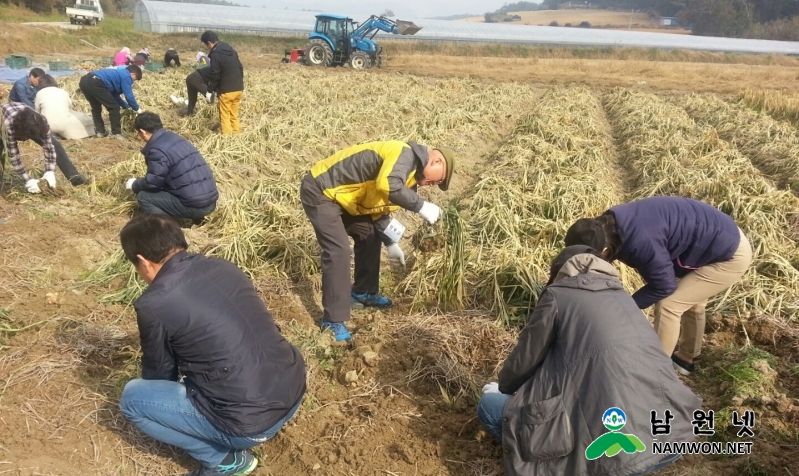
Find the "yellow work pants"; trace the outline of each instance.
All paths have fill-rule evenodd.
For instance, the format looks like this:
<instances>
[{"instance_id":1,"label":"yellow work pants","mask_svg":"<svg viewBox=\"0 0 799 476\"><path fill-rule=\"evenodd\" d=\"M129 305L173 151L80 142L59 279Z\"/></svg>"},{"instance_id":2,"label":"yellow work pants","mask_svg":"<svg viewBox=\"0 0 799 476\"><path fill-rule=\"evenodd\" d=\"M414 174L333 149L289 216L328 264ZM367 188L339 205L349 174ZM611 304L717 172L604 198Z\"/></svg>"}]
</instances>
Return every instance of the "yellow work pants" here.
<instances>
[{"instance_id":1,"label":"yellow work pants","mask_svg":"<svg viewBox=\"0 0 799 476\"><path fill-rule=\"evenodd\" d=\"M236 91L219 95L218 102L221 130L222 134L236 134L240 133L239 112L239 108L242 96L242 91Z\"/></svg>"}]
</instances>

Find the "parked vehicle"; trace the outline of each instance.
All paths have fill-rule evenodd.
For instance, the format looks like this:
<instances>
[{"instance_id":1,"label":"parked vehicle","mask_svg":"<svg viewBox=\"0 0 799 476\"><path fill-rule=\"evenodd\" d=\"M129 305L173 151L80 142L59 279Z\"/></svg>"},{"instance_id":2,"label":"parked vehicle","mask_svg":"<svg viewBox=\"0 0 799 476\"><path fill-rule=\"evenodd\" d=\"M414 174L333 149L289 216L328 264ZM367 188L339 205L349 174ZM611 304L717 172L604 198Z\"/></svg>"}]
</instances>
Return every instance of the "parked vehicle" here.
<instances>
[{"instance_id":1,"label":"parked vehicle","mask_svg":"<svg viewBox=\"0 0 799 476\"><path fill-rule=\"evenodd\" d=\"M94 25L103 20L104 14L99 0L76 0L75 7L66 7L66 13L70 20L70 24L83 24Z\"/></svg>"}]
</instances>

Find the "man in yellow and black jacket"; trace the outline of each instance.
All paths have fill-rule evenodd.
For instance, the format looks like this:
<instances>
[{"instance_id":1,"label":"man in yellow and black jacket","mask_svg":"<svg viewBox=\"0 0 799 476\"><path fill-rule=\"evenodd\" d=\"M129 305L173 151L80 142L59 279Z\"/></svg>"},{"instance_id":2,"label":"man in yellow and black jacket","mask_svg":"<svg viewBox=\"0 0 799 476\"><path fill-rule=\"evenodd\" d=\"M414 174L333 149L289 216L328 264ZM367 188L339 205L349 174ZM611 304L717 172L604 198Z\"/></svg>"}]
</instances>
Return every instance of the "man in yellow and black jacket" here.
<instances>
[{"instance_id":1,"label":"man in yellow and black jacket","mask_svg":"<svg viewBox=\"0 0 799 476\"><path fill-rule=\"evenodd\" d=\"M415 191L417 186L438 185L441 190L447 191L454 169L454 153L448 149L430 149L414 142L384 141L362 144L344 149L315 164L303 180L300 189L301 200L306 214L313 226L321 249L323 314L321 330L332 329L337 341L350 340L351 336L344 322L350 319L350 309L368 306L386 308L393 304L391 300L379 294L380 243L387 245L388 256L404 265L405 257L397 242L396 234L387 231L392 221L390 213L402 208L419 214L432 225L439 219L440 207L422 200ZM354 284L350 285L350 252L348 235L354 238L355 269Z\"/></svg>"}]
</instances>

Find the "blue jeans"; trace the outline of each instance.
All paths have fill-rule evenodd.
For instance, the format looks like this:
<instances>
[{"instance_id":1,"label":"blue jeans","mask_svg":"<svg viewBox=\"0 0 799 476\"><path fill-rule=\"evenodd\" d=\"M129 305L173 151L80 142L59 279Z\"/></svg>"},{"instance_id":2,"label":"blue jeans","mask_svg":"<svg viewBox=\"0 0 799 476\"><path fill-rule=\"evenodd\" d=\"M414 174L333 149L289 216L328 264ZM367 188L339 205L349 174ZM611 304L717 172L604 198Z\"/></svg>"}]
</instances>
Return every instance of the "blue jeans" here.
<instances>
[{"instance_id":1,"label":"blue jeans","mask_svg":"<svg viewBox=\"0 0 799 476\"><path fill-rule=\"evenodd\" d=\"M483 394L479 401L477 410L478 418L487 431L498 440L502 441L502 428L504 407L511 396L509 395L494 393ZM683 455L678 454L665 456L660 462L648 468L642 472L630 476L643 476L663 469L674 462Z\"/></svg>"},{"instance_id":2,"label":"blue jeans","mask_svg":"<svg viewBox=\"0 0 799 476\"><path fill-rule=\"evenodd\" d=\"M275 436L280 429L295 413L300 405L302 399L291 409L285 417L263 433L252 437L238 437L229 435L217 429L194 407L187 395L185 384L171 381L134 379L127 383L120 399L120 408L125 417L142 432L157 440L183 449L204 466L214 468L220 464L231 451L247 449L257 446Z\"/></svg>"},{"instance_id":3,"label":"blue jeans","mask_svg":"<svg viewBox=\"0 0 799 476\"><path fill-rule=\"evenodd\" d=\"M488 393L482 395L479 401L477 412L478 418L487 431L498 440L502 441L502 433L503 411L506 404L511 396L499 393Z\"/></svg>"}]
</instances>

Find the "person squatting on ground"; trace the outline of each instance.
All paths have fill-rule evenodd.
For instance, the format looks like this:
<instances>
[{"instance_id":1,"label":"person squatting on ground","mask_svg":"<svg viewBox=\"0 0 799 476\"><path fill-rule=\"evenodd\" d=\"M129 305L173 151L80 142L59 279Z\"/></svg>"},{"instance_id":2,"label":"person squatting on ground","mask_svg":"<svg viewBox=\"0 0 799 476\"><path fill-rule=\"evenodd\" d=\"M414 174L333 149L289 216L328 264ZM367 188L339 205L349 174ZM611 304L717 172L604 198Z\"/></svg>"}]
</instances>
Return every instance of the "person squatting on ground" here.
<instances>
[{"instance_id":1,"label":"person squatting on ground","mask_svg":"<svg viewBox=\"0 0 799 476\"><path fill-rule=\"evenodd\" d=\"M111 126L111 137L116 139L123 140L121 122L121 109L132 109L139 114L143 112L136 100L132 87L134 82L142 79L142 69L136 65L131 65L124 68L114 69L104 69L91 72L81 78L79 82L79 87L91 106L93 120L96 132L96 136L101 138L106 136L106 131L102 116L102 108L105 107L108 112ZM120 98L123 94L125 99Z\"/></svg>"},{"instance_id":2,"label":"person squatting on ground","mask_svg":"<svg viewBox=\"0 0 799 476\"><path fill-rule=\"evenodd\" d=\"M135 194L141 211L147 213L166 214L176 218L191 219L196 223L215 210L217 201L219 195L212 171L200 153L188 140L173 132L165 130L159 116L151 112L144 112L136 117L134 126L140 139L147 143L141 151L144 156L147 167L147 172L144 178L131 178L126 181L126 188Z\"/></svg>"},{"instance_id":3,"label":"person squatting on ground","mask_svg":"<svg viewBox=\"0 0 799 476\"><path fill-rule=\"evenodd\" d=\"M123 47L115 56L113 62L113 66L126 66L132 63L131 50L127 47Z\"/></svg>"},{"instance_id":4,"label":"person squatting on ground","mask_svg":"<svg viewBox=\"0 0 799 476\"><path fill-rule=\"evenodd\" d=\"M45 75L45 71L40 68L32 68L27 76L15 81L9 94L9 102L21 103L26 105L31 108L35 107L34 103L39 79Z\"/></svg>"},{"instance_id":5,"label":"person squatting on ground","mask_svg":"<svg viewBox=\"0 0 799 476\"><path fill-rule=\"evenodd\" d=\"M164 61L164 67L167 68L173 66L173 62L175 67L181 67L181 64L178 52L174 48L170 48L165 52Z\"/></svg>"},{"instance_id":6,"label":"person squatting on ground","mask_svg":"<svg viewBox=\"0 0 799 476\"><path fill-rule=\"evenodd\" d=\"M702 400L679 380L668 357L663 354L657 335L632 298L624 289L616 269L588 246L572 246L564 249L552 262L549 281L517 343L499 371L499 382L486 385L478 405L478 418L489 433L502 442L505 472L509 475L639 475L660 469L677 460L681 455L662 456L643 450L641 439L649 441L651 410L663 415L667 408L674 416L670 434L657 436L658 441L687 442L694 439L692 422L694 410L701 409ZM627 416L624 434L639 435L638 446L612 457L599 457L606 448L593 455L586 453L593 441L605 433L604 414L613 407L621 409Z\"/></svg>"},{"instance_id":7,"label":"person squatting on ground","mask_svg":"<svg viewBox=\"0 0 799 476\"><path fill-rule=\"evenodd\" d=\"M188 75L185 80L187 89L188 99L171 96L169 97L175 105L186 105L186 113L179 112L179 115L193 115L195 112L198 94L203 95L209 104L213 104L213 95L209 93L207 84L210 80L210 67L204 67L196 70Z\"/></svg>"},{"instance_id":8,"label":"person squatting on ground","mask_svg":"<svg viewBox=\"0 0 799 476\"><path fill-rule=\"evenodd\" d=\"M31 193L40 193L39 181L31 177L26 171L21 159L18 142L30 140L41 146L43 150L45 171L42 177L52 189L56 187L55 168L56 164L73 186L81 185L87 182L86 178L77 171L60 142L53 137L45 117L22 103L9 103L0 105L0 109L2 113L2 129L0 133L0 163L4 168L6 157L25 184L27 191Z\"/></svg>"},{"instance_id":9,"label":"person squatting on ground","mask_svg":"<svg viewBox=\"0 0 799 476\"><path fill-rule=\"evenodd\" d=\"M209 78L207 82L207 93L213 94L217 96L221 130L222 134L236 134L240 133L239 110L244 88L244 79L243 66L236 51L228 44L219 40L215 32L208 30L201 35L201 42L210 50L208 55L211 61Z\"/></svg>"},{"instance_id":10,"label":"person squatting on ground","mask_svg":"<svg viewBox=\"0 0 799 476\"><path fill-rule=\"evenodd\" d=\"M248 450L272 438L297 411L306 389L305 363L299 351L285 339L247 276L234 264L225 260L186 253L187 245L183 232L174 220L164 215L141 214L134 217L120 232L121 245L126 257L149 286L134 304L141 343L141 378L127 382L120 399L120 408L125 417L142 432L157 440L183 449L202 465L186 476L245 475L256 469L257 461Z\"/></svg>"},{"instance_id":11,"label":"person squatting on ground","mask_svg":"<svg viewBox=\"0 0 799 476\"><path fill-rule=\"evenodd\" d=\"M686 198L665 196L647 198L613 207L597 218L577 220L567 232L565 245L583 244L602 251L602 257L611 262L617 260L637 270L647 284L632 295L640 309L645 309L654 304L654 326L666 355L671 356L676 370L686 376L695 369L694 360L700 356L705 326L705 310L708 299L722 292L739 280L750 266L752 259L752 248L746 236L729 215L706 203Z\"/></svg>"},{"instance_id":12,"label":"person squatting on ground","mask_svg":"<svg viewBox=\"0 0 799 476\"><path fill-rule=\"evenodd\" d=\"M447 191L454 168L454 153L447 149L430 149L414 142L386 141L368 143L347 148L315 164L302 180L300 195L304 211L313 226L321 251L323 316L321 323L322 330L332 329L337 341L351 340L351 336L344 322L350 319L350 309L371 306L384 308L393 305L391 300L379 294L379 282L381 242L387 246L388 256L404 265L404 254L397 242L386 235L386 229L392 221L390 213L402 208L419 214L432 225L439 219L440 209L436 205L422 200L415 191L417 186L438 185L441 190ZM354 238L355 271L354 284L350 284L350 248L348 235Z\"/></svg>"},{"instance_id":13,"label":"person squatting on ground","mask_svg":"<svg viewBox=\"0 0 799 476\"><path fill-rule=\"evenodd\" d=\"M57 81L51 75L45 75L40 78L37 87L38 91L35 100L35 110L47 119L51 132L67 140L76 140L85 138L95 134L93 120L83 113L72 110L72 101L68 92L58 87Z\"/></svg>"}]
</instances>

